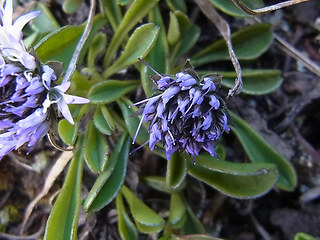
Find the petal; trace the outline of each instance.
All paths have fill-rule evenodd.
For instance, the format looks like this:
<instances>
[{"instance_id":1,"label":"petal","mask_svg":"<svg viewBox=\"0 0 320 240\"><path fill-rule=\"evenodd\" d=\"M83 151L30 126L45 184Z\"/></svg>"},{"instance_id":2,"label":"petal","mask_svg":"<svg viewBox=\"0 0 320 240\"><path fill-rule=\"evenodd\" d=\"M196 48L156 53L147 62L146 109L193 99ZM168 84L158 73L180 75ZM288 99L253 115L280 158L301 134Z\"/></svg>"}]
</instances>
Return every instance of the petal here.
<instances>
[{"instance_id":1,"label":"petal","mask_svg":"<svg viewBox=\"0 0 320 240\"><path fill-rule=\"evenodd\" d=\"M57 104L59 110L63 116L70 124L74 125L74 122L71 114L69 110L68 106L64 100L60 100Z\"/></svg>"},{"instance_id":2,"label":"petal","mask_svg":"<svg viewBox=\"0 0 320 240\"><path fill-rule=\"evenodd\" d=\"M90 100L86 98L76 96L67 94L63 94L64 101L68 104L85 104L90 102Z\"/></svg>"},{"instance_id":3,"label":"petal","mask_svg":"<svg viewBox=\"0 0 320 240\"><path fill-rule=\"evenodd\" d=\"M176 94L180 91L180 87L178 86L172 86L170 87L166 90L165 91L162 96L162 98L165 105L175 94Z\"/></svg>"},{"instance_id":4,"label":"petal","mask_svg":"<svg viewBox=\"0 0 320 240\"><path fill-rule=\"evenodd\" d=\"M4 27L8 27L12 25L13 9L12 0L6 0L4 5L4 9L2 19L1 17L2 23L2 24Z\"/></svg>"},{"instance_id":5,"label":"petal","mask_svg":"<svg viewBox=\"0 0 320 240\"><path fill-rule=\"evenodd\" d=\"M15 20L15 21L12 26L13 26L14 32L18 32L22 31L23 27L31 20L35 18L41 14L41 11L39 10L35 10L37 11L33 11L21 16Z\"/></svg>"},{"instance_id":6,"label":"petal","mask_svg":"<svg viewBox=\"0 0 320 240\"><path fill-rule=\"evenodd\" d=\"M54 89L60 90L58 91L63 93L66 92L69 88L71 84L70 82L65 82L59 85L54 87Z\"/></svg>"},{"instance_id":7,"label":"petal","mask_svg":"<svg viewBox=\"0 0 320 240\"><path fill-rule=\"evenodd\" d=\"M220 105L220 101L213 95L208 96L210 97L210 101L209 103L215 110L219 109Z\"/></svg>"},{"instance_id":8,"label":"petal","mask_svg":"<svg viewBox=\"0 0 320 240\"><path fill-rule=\"evenodd\" d=\"M206 142L203 144L203 148L212 156L217 156L217 153L215 151L215 145L214 143L216 142L212 141L208 141L210 142Z\"/></svg>"}]
</instances>

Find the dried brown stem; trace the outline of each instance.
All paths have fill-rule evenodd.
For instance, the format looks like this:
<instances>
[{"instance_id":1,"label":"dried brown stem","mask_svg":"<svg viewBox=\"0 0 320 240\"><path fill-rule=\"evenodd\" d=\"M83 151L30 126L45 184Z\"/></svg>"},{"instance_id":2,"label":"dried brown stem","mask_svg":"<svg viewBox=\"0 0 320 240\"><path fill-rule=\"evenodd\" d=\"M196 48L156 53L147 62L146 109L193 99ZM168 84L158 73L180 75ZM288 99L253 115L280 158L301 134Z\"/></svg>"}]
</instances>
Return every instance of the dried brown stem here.
<instances>
[{"instance_id":1,"label":"dried brown stem","mask_svg":"<svg viewBox=\"0 0 320 240\"><path fill-rule=\"evenodd\" d=\"M244 12L249 15L259 15L263 14L276 10L286 7L305 2L310 0L292 0L286 1L276 4L272 5L257 9L251 9L240 0L231 0L234 4Z\"/></svg>"}]
</instances>

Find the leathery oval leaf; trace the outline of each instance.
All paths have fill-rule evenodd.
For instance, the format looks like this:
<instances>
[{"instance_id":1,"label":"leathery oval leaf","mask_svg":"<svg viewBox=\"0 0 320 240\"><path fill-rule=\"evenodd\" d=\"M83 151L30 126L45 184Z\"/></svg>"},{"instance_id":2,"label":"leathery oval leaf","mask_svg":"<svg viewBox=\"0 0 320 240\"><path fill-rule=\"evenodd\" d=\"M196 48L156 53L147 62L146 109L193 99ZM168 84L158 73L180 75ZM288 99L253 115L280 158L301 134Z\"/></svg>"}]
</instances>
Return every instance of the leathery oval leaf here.
<instances>
[{"instance_id":1,"label":"leathery oval leaf","mask_svg":"<svg viewBox=\"0 0 320 240\"><path fill-rule=\"evenodd\" d=\"M34 29L39 32L44 33L52 32L56 30L60 27L57 21L54 17L52 13L48 7L44 4L40 2L37 2L35 8L35 10L39 10L42 12L41 13L37 18L33 19L33 22L31 26Z\"/></svg>"},{"instance_id":2,"label":"leathery oval leaf","mask_svg":"<svg viewBox=\"0 0 320 240\"><path fill-rule=\"evenodd\" d=\"M93 85L91 88L88 95L91 102L94 103L109 103L114 101L118 99L122 96L131 91L137 88L140 82L141 81L127 80L129 81L115 80L106 80Z\"/></svg>"},{"instance_id":3,"label":"leathery oval leaf","mask_svg":"<svg viewBox=\"0 0 320 240\"><path fill-rule=\"evenodd\" d=\"M170 12L170 20L169 25L168 32L167 36L168 42L170 45L174 45L180 38L180 29L178 21L176 15L172 12Z\"/></svg>"},{"instance_id":4,"label":"leathery oval leaf","mask_svg":"<svg viewBox=\"0 0 320 240\"><path fill-rule=\"evenodd\" d=\"M71 14L76 12L80 7L83 1L84 0L66 0L63 4L63 9L67 14Z\"/></svg>"},{"instance_id":5,"label":"leathery oval leaf","mask_svg":"<svg viewBox=\"0 0 320 240\"><path fill-rule=\"evenodd\" d=\"M132 64L139 62L138 58L144 58L152 48L158 36L159 32L159 27L158 27L151 23L149 23L141 26L135 29L135 30L130 37L128 41L124 50L118 59L110 66L106 70L103 75L106 78L119 71L120 70L125 68Z\"/></svg>"},{"instance_id":6,"label":"leathery oval leaf","mask_svg":"<svg viewBox=\"0 0 320 240\"><path fill-rule=\"evenodd\" d=\"M84 155L86 162L89 167L91 171L95 172L95 173L104 171L104 168L105 170L109 155L109 147L108 143L105 138L96 128L92 122L88 124L87 131L87 135L86 146L84 150Z\"/></svg>"},{"instance_id":7,"label":"leathery oval leaf","mask_svg":"<svg viewBox=\"0 0 320 240\"><path fill-rule=\"evenodd\" d=\"M141 180L151 187L159 191L171 194L172 193L176 193L181 191L185 188L186 184L186 181L184 181L180 184L178 188L172 189L174 188L169 187L166 181L166 177L160 176L143 176L145 177L141 177Z\"/></svg>"},{"instance_id":8,"label":"leathery oval leaf","mask_svg":"<svg viewBox=\"0 0 320 240\"><path fill-rule=\"evenodd\" d=\"M182 228L181 229L181 233L186 235L189 234L203 234L205 233L205 229L204 227L198 218L193 212L189 206L187 204L186 207L186 220Z\"/></svg>"},{"instance_id":9,"label":"leathery oval leaf","mask_svg":"<svg viewBox=\"0 0 320 240\"><path fill-rule=\"evenodd\" d=\"M103 9L105 13L106 17L107 17L114 31L117 29L120 24L122 20L121 6L119 5L117 0L102 0Z\"/></svg>"},{"instance_id":10,"label":"leathery oval leaf","mask_svg":"<svg viewBox=\"0 0 320 240\"><path fill-rule=\"evenodd\" d=\"M180 188L184 181L187 174L187 166L186 159L179 152L175 152L167 162L166 182L169 187L169 188L174 189Z\"/></svg>"},{"instance_id":11,"label":"leathery oval leaf","mask_svg":"<svg viewBox=\"0 0 320 240\"><path fill-rule=\"evenodd\" d=\"M67 69L79 40L86 25L84 24L77 26L67 26L60 28L53 32L47 35L35 46L35 50L41 62L47 62L51 60L62 62L64 63L64 70ZM99 14L94 17L93 26L85 44L80 54L78 63L82 61L87 49L88 49L90 41L95 35L102 26L106 23L106 19Z\"/></svg>"},{"instance_id":12,"label":"leathery oval leaf","mask_svg":"<svg viewBox=\"0 0 320 240\"><path fill-rule=\"evenodd\" d=\"M231 112L229 112L231 116L234 123L235 127L232 127L232 132L234 132L237 137L244 148L248 156L253 163L271 163L276 165L279 176L276 186L283 190L292 191L295 187L297 183L297 177L294 169L292 165L287 160L271 147L268 143L264 141L258 133L245 122L245 121L235 114Z\"/></svg>"},{"instance_id":13,"label":"leathery oval leaf","mask_svg":"<svg viewBox=\"0 0 320 240\"><path fill-rule=\"evenodd\" d=\"M273 34L270 24L256 24L244 28L232 34L231 37L233 48L238 59L241 60L249 60L257 58L261 55L268 49L271 44L273 40ZM206 64L212 62L224 60L229 60L230 58L227 46L225 41L226 40L222 39L215 42L196 54L191 58L191 63L195 66Z\"/></svg>"},{"instance_id":14,"label":"leathery oval leaf","mask_svg":"<svg viewBox=\"0 0 320 240\"><path fill-rule=\"evenodd\" d=\"M158 232L162 230L164 226L164 219L162 218L150 208L139 199L125 186L123 186L121 190L122 193L129 205L131 213L136 225L139 230L140 231L144 233L154 233Z\"/></svg>"},{"instance_id":15,"label":"leathery oval leaf","mask_svg":"<svg viewBox=\"0 0 320 240\"><path fill-rule=\"evenodd\" d=\"M188 235L180 236L176 238L175 236L172 240L223 240L225 239L217 238L204 234L190 234Z\"/></svg>"},{"instance_id":16,"label":"leathery oval leaf","mask_svg":"<svg viewBox=\"0 0 320 240\"><path fill-rule=\"evenodd\" d=\"M126 211L123 201L122 195L120 194L119 193L116 197L116 204L118 219L118 228L121 238L127 240L134 240L138 239L138 232L134 224L129 217Z\"/></svg>"},{"instance_id":17,"label":"leathery oval leaf","mask_svg":"<svg viewBox=\"0 0 320 240\"><path fill-rule=\"evenodd\" d=\"M116 53L126 37L129 31L153 8L158 1L159 0L135 0L131 5L129 9L127 10L125 15L119 26L118 26L112 39L105 55L104 64L105 67L108 67L111 63Z\"/></svg>"},{"instance_id":18,"label":"leathery oval leaf","mask_svg":"<svg viewBox=\"0 0 320 240\"><path fill-rule=\"evenodd\" d=\"M278 89L281 84L283 80L280 70L266 69L255 69L253 70L243 70L242 74L243 80L243 93L253 95L261 95L270 93ZM222 85L231 88L234 84L234 80L236 77L236 72L220 72L223 76Z\"/></svg>"},{"instance_id":19,"label":"leathery oval leaf","mask_svg":"<svg viewBox=\"0 0 320 240\"><path fill-rule=\"evenodd\" d=\"M48 219L45 232L44 239L48 240L63 239L77 239L78 219L79 219L81 203L81 188L82 180L83 164L82 149L75 152L72 160L65 180L61 191L52 209Z\"/></svg>"},{"instance_id":20,"label":"leathery oval leaf","mask_svg":"<svg viewBox=\"0 0 320 240\"><path fill-rule=\"evenodd\" d=\"M138 130L139 131L136 140L135 142L141 145L146 143L149 139L149 135L146 127L142 123L139 130L138 129L139 124L141 120L141 117L133 117L132 115L137 111L137 107L134 106L130 108L129 107L132 103L129 99L125 98L123 98L117 102L120 107L122 112L123 118L127 127L127 129L131 137L133 138Z\"/></svg>"},{"instance_id":21,"label":"leathery oval leaf","mask_svg":"<svg viewBox=\"0 0 320 240\"><path fill-rule=\"evenodd\" d=\"M269 93L275 91L282 83L283 79L281 75L281 71L277 70L269 69L243 69L242 74L243 86L242 93L252 95L261 95ZM220 84L229 88L233 87L234 83L234 79L237 77L235 72L227 72L219 71L219 74L223 74L223 78ZM208 74L208 71L199 71L198 74L203 75Z\"/></svg>"},{"instance_id":22,"label":"leathery oval leaf","mask_svg":"<svg viewBox=\"0 0 320 240\"><path fill-rule=\"evenodd\" d=\"M63 119L59 121L58 126L58 132L60 137L66 145L73 145L77 137L78 129L78 123L76 122L75 121L74 125L70 124L66 119Z\"/></svg>"},{"instance_id":23,"label":"leathery oval leaf","mask_svg":"<svg viewBox=\"0 0 320 240\"><path fill-rule=\"evenodd\" d=\"M156 25L160 27L159 35L154 45L151 50L148 54L143 60L148 63L151 67L156 65L156 71L160 73L167 73L168 67L168 54L169 50L165 28L159 7L155 6L149 14L148 20ZM154 84L150 77L151 76L156 74L145 65L140 63L141 67L140 73L141 75L141 83L147 97L152 96L155 91Z\"/></svg>"},{"instance_id":24,"label":"leathery oval leaf","mask_svg":"<svg viewBox=\"0 0 320 240\"><path fill-rule=\"evenodd\" d=\"M274 185L278 177L276 166L273 164L263 164L257 169L251 166L255 163L243 163L243 166L239 166L239 163L217 160L212 157L212 161L216 161L214 164L218 162L224 162L219 164L220 169L214 169L211 164L205 161L200 157L198 162L195 165L190 159L189 164L189 174L194 177L204 182L223 193L236 198L254 198L262 195L269 191ZM226 171L229 167L232 170ZM203 164L204 162L208 164ZM245 168L249 168L249 170Z\"/></svg>"},{"instance_id":25,"label":"leathery oval leaf","mask_svg":"<svg viewBox=\"0 0 320 240\"><path fill-rule=\"evenodd\" d=\"M105 170L99 175L89 193L84 203L84 209L87 211L97 211L101 209L110 203L116 196L120 190L124 182L125 178L129 152L130 143L129 138L127 133L124 133L117 143L115 148L112 153L109 159Z\"/></svg>"},{"instance_id":26,"label":"leathery oval leaf","mask_svg":"<svg viewBox=\"0 0 320 240\"><path fill-rule=\"evenodd\" d=\"M208 0L213 4L220 10L232 16L245 17L251 16L245 13L235 5L233 4L231 0ZM262 0L241 0L246 6L252 9L254 9L259 8L264 6L264 4Z\"/></svg>"},{"instance_id":27,"label":"leathery oval leaf","mask_svg":"<svg viewBox=\"0 0 320 240\"><path fill-rule=\"evenodd\" d=\"M177 44L174 49L172 54L175 56L175 59L181 56L186 53L194 46L200 35L200 28L196 25L192 23L189 19L187 15L180 11L177 11L174 13L178 21L180 29L181 43L182 44Z\"/></svg>"},{"instance_id":28,"label":"leathery oval leaf","mask_svg":"<svg viewBox=\"0 0 320 240\"><path fill-rule=\"evenodd\" d=\"M186 217L186 207L182 197L181 194L175 193L171 195L170 203L169 218L168 220L170 224L171 224L175 227L180 227L185 223Z\"/></svg>"},{"instance_id":29,"label":"leathery oval leaf","mask_svg":"<svg viewBox=\"0 0 320 240\"><path fill-rule=\"evenodd\" d=\"M115 125L112 117L106 106L102 105L96 109L93 120L95 127L102 133L110 136L115 127Z\"/></svg>"},{"instance_id":30,"label":"leathery oval leaf","mask_svg":"<svg viewBox=\"0 0 320 240\"><path fill-rule=\"evenodd\" d=\"M173 11L179 10L180 11L186 13L187 11L187 7L185 1L177 0L166 0L166 2L169 8Z\"/></svg>"}]
</instances>

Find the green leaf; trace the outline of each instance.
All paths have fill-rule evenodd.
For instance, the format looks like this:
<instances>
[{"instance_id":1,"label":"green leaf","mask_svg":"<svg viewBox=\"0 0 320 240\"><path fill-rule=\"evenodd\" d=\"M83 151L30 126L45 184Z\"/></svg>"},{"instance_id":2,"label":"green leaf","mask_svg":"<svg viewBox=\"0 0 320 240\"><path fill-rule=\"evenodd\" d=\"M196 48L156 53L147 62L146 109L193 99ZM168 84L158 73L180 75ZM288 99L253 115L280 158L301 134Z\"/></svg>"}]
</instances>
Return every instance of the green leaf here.
<instances>
[{"instance_id":1,"label":"green leaf","mask_svg":"<svg viewBox=\"0 0 320 240\"><path fill-rule=\"evenodd\" d=\"M181 43L174 47L172 54L174 60L186 53L194 46L200 35L200 28L196 25L195 25L189 20L188 16L183 13L184 12L177 11L173 14L175 14L177 19L179 23L180 29Z\"/></svg>"},{"instance_id":2,"label":"green leaf","mask_svg":"<svg viewBox=\"0 0 320 240\"><path fill-rule=\"evenodd\" d=\"M149 53L146 57L145 60L150 66L154 67L155 70L160 73L167 73L168 67L168 55L169 49L167 41L166 32L165 28L160 11L158 6L155 6L149 14L149 22L153 22L156 25L160 27L159 35L153 47ZM155 75L155 73L149 69L145 64L141 64L141 80L143 88L147 97L150 97L155 92L153 89L153 82L150 78L151 75Z\"/></svg>"},{"instance_id":3,"label":"green leaf","mask_svg":"<svg viewBox=\"0 0 320 240\"><path fill-rule=\"evenodd\" d=\"M174 13L170 12L170 19L168 33L167 35L168 41L169 44L172 45L176 44L177 42L180 38L180 30L178 21L176 15Z\"/></svg>"},{"instance_id":4,"label":"green leaf","mask_svg":"<svg viewBox=\"0 0 320 240\"><path fill-rule=\"evenodd\" d=\"M120 98L120 97L137 88L140 82L141 81L126 80L128 81L118 80L106 80L96 84L90 89L88 94L89 98L92 103L109 103L114 101Z\"/></svg>"},{"instance_id":5,"label":"green leaf","mask_svg":"<svg viewBox=\"0 0 320 240\"><path fill-rule=\"evenodd\" d=\"M181 230L182 234L203 234L205 233L205 229L204 227L198 218L193 212L189 206L187 205L186 204L186 209L187 217L185 222Z\"/></svg>"},{"instance_id":6,"label":"green leaf","mask_svg":"<svg viewBox=\"0 0 320 240\"><path fill-rule=\"evenodd\" d=\"M129 99L125 98L119 100L118 103L121 109L123 117L124 120L128 130L131 137L134 138L135 135L138 128L141 117L132 117L133 114L137 111L137 107L133 107L129 108L129 107L132 103ZM136 142L137 143L141 145L148 141L149 137L149 134L145 126L142 124L140 128L139 134L137 135Z\"/></svg>"},{"instance_id":7,"label":"green leaf","mask_svg":"<svg viewBox=\"0 0 320 240\"><path fill-rule=\"evenodd\" d=\"M44 37L35 47L37 55L42 62L47 62L52 60L59 61L64 63L64 70L66 70L69 64L79 40L86 25L84 24L77 26L66 26L59 29ZM99 29L106 23L106 19L105 19L100 15L96 15L93 22L93 26L85 44L82 50L79 59L80 63L84 56L86 52L92 39L96 34Z\"/></svg>"},{"instance_id":8,"label":"green leaf","mask_svg":"<svg viewBox=\"0 0 320 240\"><path fill-rule=\"evenodd\" d=\"M168 218L169 223L173 225L175 227L180 227L185 223L186 217L186 207L182 197L180 194L174 193L176 194L171 194L170 206L169 219Z\"/></svg>"},{"instance_id":9,"label":"green leaf","mask_svg":"<svg viewBox=\"0 0 320 240\"><path fill-rule=\"evenodd\" d=\"M33 29L41 33L48 33L52 32L56 30L60 27L57 21L54 17L49 8L44 5L43 3L39 2L37 2L36 5L35 10L39 10L42 12L41 13L37 18L33 19L33 22L31 26Z\"/></svg>"},{"instance_id":10,"label":"green leaf","mask_svg":"<svg viewBox=\"0 0 320 240\"><path fill-rule=\"evenodd\" d=\"M184 181L187 174L187 165L186 160L179 152L175 152L167 162L167 166L166 179L167 185L172 189L176 189L180 188Z\"/></svg>"},{"instance_id":11,"label":"green leaf","mask_svg":"<svg viewBox=\"0 0 320 240\"><path fill-rule=\"evenodd\" d=\"M219 160L215 158L202 155L199 155L194 165L191 158L189 162L189 174L198 179L208 184L218 190L230 196L238 198L251 198L260 196L271 189L276 181L278 176L276 166L272 164L260 163L238 163Z\"/></svg>"},{"instance_id":12,"label":"green leaf","mask_svg":"<svg viewBox=\"0 0 320 240\"><path fill-rule=\"evenodd\" d=\"M116 31L122 20L122 15L120 6L118 4L117 0L102 0L103 8L106 15L114 31Z\"/></svg>"},{"instance_id":13,"label":"green leaf","mask_svg":"<svg viewBox=\"0 0 320 240\"><path fill-rule=\"evenodd\" d=\"M243 17L247 17L249 16L233 4L231 0L208 0L213 4L220 10L230 15L234 16ZM262 0L241 0L245 5L252 9L263 7L264 5Z\"/></svg>"},{"instance_id":14,"label":"green leaf","mask_svg":"<svg viewBox=\"0 0 320 240\"><path fill-rule=\"evenodd\" d=\"M92 122L88 126L87 130L88 132L86 138L86 146L84 152L84 156L87 164L91 171L96 172L103 172L106 167L109 155L109 146L104 136L97 130Z\"/></svg>"},{"instance_id":15,"label":"green leaf","mask_svg":"<svg viewBox=\"0 0 320 240\"><path fill-rule=\"evenodd\" d=\"M107 42L107 38L105 34L98 33L94 38L89 48L88 53L88 57L87 61L88 63L88 67L93 68L95 68L95 64L96 57L100 54L102 54L105 50Z\"/></svg>"},{"instance_id":16,"label":"green leaf","mask_svg":"<svg viewBox=\"0 0 320 240\"><path fill-rule=\"evenodd\" d=\"M183 181L182 184L179 185L179 188L175 188L175 189L172 188L167 185L166 178L161 176L144 176L146 177L142 177L141 180L151 187L159 191L167 193L176 193L181 191L185 188L186 184L186 181Z\"/></svg>"},{"instance_id":17,"label":"green leaf","mask_svg":"<svg viewBox=\"0 0 320 240\"><path fill-rule=\"evenodd\" d=\"M133 1L134 0L117 0L120 5L125 5Z\"/></svg>"},{"instance_id":18,"label":"green leaf","mask_svg":"<svg viewBox=\"0 0 320 240\"><path fill-rule=\"evenodd\" d=\"M315 240L317 239L313 236L306 233L300 232L296 234L294 238L294 240Z\"/></svg>"},{"instance_id":19,"label":"green leaf","mask_svg":"<svg viewBox=\"0 0 320 240\"><path fill-rule=\"evenodd\" d=\"M282 81L281 71L277 70L265 69L258 69L250 70L252 69L242 70L242 74L243 86L242 93L246 94L255 95L261 95L269 93L275 91L281 85ZM220 85L230 88L234 86L234 81L237 76L235 72L220 72L219 70L219 74L223 74L223 78ZM198 74L203 75L210 73L205 71L198 71Z\"/></svg>"},{"instance_id":20,"label":"green leaf","mask_svg":"<svg viewBox=\"0 0 320 240\"><path fill-rule=\"evenodd\" d=\"M273 34L270 24L255 24L244 28L232 34L231 37L233 48L238 59L241 60L249 60L257 58L261 55L268 49L271 44L273 40ZM197 66L217 61L225 60L229 60L230 58L226 43L224 39L215 42L207 47L203 50L199 52L191 58L191 63L195 66Z\"/></svg>"},{"instance_id":21,"label":"green leaf","mask_svg":"<svg viewBox=\"0 0 320 240\"><path fill-rule=\"evenodd\" d=\"M105 67L108 67L111 63L118 49L123 43L123 41L127 35L130 30L151 10L158 1L159 0L135 0L127 11L124 17L119 26L116 30L114 35L111 41L107 51L105 55L104 64Z\"/></svg>"},{"instance_id":22,"label":"green leaf","mask_svg":"<svg viewBox=\"0 0 320 240\"><path fill-rule=\"evenodd\" d=\"M185 13L187 12L187 8L186 4L184 0L166 0L166 2L168 6L171 10L172 11L176 11L178 10Z\"/></svg>"},{"instance_id":23,"label":"green leaf","mask_svg":"<svg viewBox=\"0 0 320 240\"><path fill-rule=\"evenodd\" d=\"M107 106L102 105L96 109L93 120L95 127L102 133L107 135L111 135L112 131L114 130L115 126L113 119L110 113L106 107Z\"/></svg>"},{"instance_id":24,"label":"green leaf","mask_svg":"<svg viewBox=\"0 0 320 240\"><path fill-rule=\"evenodd\" d=\"M76 121L74 125L70 124L66 119L63 119L59 121L58 128L58 132L60 137L66 145L73 145L77 137L78 129L78 124Z\"/></svg>"},{"instance_id":25,"label":"green leaf","mask_svg":"<svg viewBox=\"0 0 320 240\"><path fill-rule=\"evenodd\" d=\"M187 239L192 240L223 240L225 239L217 238L204 234L189 234L191 235L180 236L176 238L175 236L172 240L189 240Z\"/></svg>"},{"instance_id":26,"label":"green leaf","mask_svg":"<svg viewBox=\"0 0 320 240\"><path fill-rule=\"evenodd\" d=\"M118 228L121 238L127 240L134 240L138 239L138 232L133 222L132 222L127 214L123 201L121 193L116 196L116 203L118 219Z\"/></svg>"},{"instance_id":27,"label":"green leaf","mask_svg":"<svg viewBox=\"0 0 320 240\"><path fill-rule=\"evenodd\" d=\"M270 146L269 144L262 139L260 135L256 132L242 119L235 114L230 111L230 114L234 123L235 127L232 127L232 132L234 132L237 137L244 148L248 156L252 162L257 163L271 163L276 165L279 176L276 186L283 190L292 191L295 187L297 183L297 177L294 169L290 163Z\"/></svg>"},{"instance_id":28,"label":"green leaf","mask_svg":"<svg viewBox=\"0 0 320 240\"><path fill-rule=\"evenodd\" d=\"M151 49L154 44L159 32L159 27L155 26L156 25L149 23L151 24L145 24L137 28L130 37L124 50L120 57L109 67L106 70L103 75L106 78L119 71L120 70L125 68L132 64L139 62L138 58L144 58L148 53Z\"/></svg>"},{"instance_id":29,"label":"green leaf","mask_svg":"<svg viewBox=\"0 0 320 240\"><path fill-rule=\"evenodd\" d=\"M100 174L96 180L87 197L84 203L84 209L87 211L97 211L101 209L107 205L115 198L124 182L125 178L129 152L130 142L127 134L125 133L121 137L111 155L107 163L105 171Z\"/></svg>"},{"instance_id":30,"label":"green leaf","mask_svg":"<svg viewBox=\"0 0 320 240\"><path fill-rule=\"evenodd\" d=\"M52 209L47 222L44 239L47 240L66 239L77 239L78 220L79 218L81 203L81 187L83 167L83 162L82 151L78 149L75 154L71 163L64 183L61 191Z\"/></svg>"},{"instance_id":31,"label":"green leaf","mask_svg":"<svg viewBox=\"0 0 320 240\"><path fill-rule=\"evenodd\" d=\"M162 218L158 215L150 208L146 205L139 199L125 186L123 186L121 191L127 201L131 211L132 217L134 218L136 225L140 232L147 233L154 233L158 232L162 230L164 226L164 219Z\"/></svg>"},{"instance_id":32,"label":"green leaf","mask_svg":"<svg viewBox=\"0 0 320 240\"><path fill-rule=\"evenodd\" d=\"M83 1L84 0L66 0L63 4L63 10L68 14L72 14L76 12L80 7Z\"/></svg>"}]
</instances>

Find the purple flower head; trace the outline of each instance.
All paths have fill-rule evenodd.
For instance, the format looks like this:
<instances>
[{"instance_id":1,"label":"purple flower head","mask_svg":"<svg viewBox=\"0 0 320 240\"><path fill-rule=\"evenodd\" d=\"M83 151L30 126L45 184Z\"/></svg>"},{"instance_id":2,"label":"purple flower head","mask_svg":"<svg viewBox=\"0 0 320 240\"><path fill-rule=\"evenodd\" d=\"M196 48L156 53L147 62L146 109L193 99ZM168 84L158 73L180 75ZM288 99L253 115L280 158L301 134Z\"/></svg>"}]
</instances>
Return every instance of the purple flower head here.
<instances>
[{"instance_id":1,"label":"purple flower head","mask_svg":"<svg viewBox=\"0 0 320 240\"><path fill-rule=\"evenodd\" d=\"M215 81L217 76L206 76L200 79L190 66L183 71L178 73L173 77L157 74L159 78L157 82L157 86L160 93L157 95L137 103L133 105L142 104L142 119L146 122L150 122L149 131L150 137L149 142L149 146L152 151L155 148L157 143L161 143L164 147L168 161L175 151L185 151L195 159L202 149L206 151L213 156L217 156L215 149L215 143L222 135L224 131L229 132L230 119L223 100L217 92L218 85ZM140 129L138 127L136 135Z\"/></svg>"},{"instance_id":2,"label":"purple flower head","mask_svg":"<svg viewBox=\"0 0 320 240\"><path fill-rule=\"evenodd\" d=\"M54 69L48 65L43 65L33 56L27 52L22 41L22 34L21 30L28 21L39 15L38 11L29 13L20 17L12 24L12 0L7 0L4 4L1 0L0 11L0 17L1 21L0 32L0 159L11 151L16 150L24 145L32 149L41 138L48 133L50 127L50 123L49 119L51 114L56 114L52 107L56 107L64 117L72 124L74 123L67 104L80 104L89 103L88 99L65 94L70 86L70 82L63 83L60 85L56 84L57 76Z\"/></svg>"}]
</instances>

